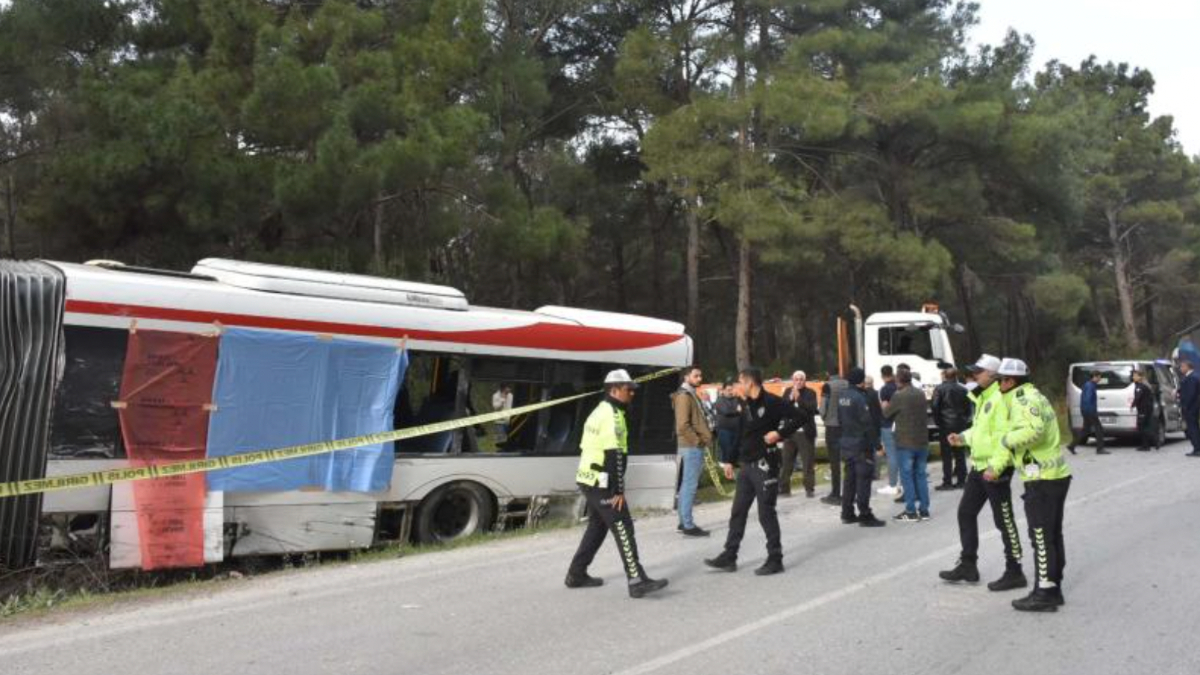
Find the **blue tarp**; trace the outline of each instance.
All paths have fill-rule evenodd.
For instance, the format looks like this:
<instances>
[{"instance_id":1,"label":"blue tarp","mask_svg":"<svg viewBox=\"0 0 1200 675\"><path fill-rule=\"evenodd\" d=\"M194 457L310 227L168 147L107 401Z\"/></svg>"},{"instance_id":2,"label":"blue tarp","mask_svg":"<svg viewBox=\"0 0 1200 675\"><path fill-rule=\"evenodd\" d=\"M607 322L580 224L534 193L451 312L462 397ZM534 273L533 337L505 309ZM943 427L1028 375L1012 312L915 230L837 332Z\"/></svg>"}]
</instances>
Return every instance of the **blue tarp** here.
<instances>
[{"instance_id":1,"label":"blue tarp","mask_svg":"<svg viewBox=\"0 0 1200 675\"><path fill-rule=\"evenodd\" d=\"M245 329L231 329L221 336L213 400L217 407L210 417L207 455L211 457L338 439L392 430L394 403L409 360L396 346ZM388 488L393 465L392 442L324 455L208 473L208 489L215 491L275 491L317 486L332 491L374 491Z\"/></svg>"}]
</instances>

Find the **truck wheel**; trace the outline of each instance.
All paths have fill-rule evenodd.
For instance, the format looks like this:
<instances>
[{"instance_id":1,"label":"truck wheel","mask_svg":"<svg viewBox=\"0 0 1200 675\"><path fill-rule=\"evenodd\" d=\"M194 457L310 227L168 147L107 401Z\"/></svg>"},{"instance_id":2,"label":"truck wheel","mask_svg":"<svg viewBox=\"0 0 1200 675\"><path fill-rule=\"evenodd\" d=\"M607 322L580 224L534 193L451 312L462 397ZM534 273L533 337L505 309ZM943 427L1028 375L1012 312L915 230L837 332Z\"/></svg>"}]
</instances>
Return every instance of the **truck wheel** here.
<instances>
[{"instance_id":1,"label":"truck wheel","mask_svg":"<svg viewBox=\"0 0 1200 675\"><path fill-rule=\"evenodd\" d=\"M423 500L418 509L416 521L416 536L419 543L443 543L489 530L492 526L495 518L495 505L490 491L477 483L461 481L439 487Z\"/></svg>"}]
</instances>

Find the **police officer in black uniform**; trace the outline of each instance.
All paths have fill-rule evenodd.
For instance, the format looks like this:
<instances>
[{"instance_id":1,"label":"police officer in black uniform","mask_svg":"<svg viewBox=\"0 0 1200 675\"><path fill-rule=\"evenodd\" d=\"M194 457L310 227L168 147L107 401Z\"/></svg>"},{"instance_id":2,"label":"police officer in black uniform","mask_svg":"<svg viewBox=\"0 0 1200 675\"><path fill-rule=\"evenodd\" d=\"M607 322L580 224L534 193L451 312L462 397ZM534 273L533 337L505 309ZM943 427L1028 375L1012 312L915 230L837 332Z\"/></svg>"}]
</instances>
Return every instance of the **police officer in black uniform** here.
<instances>
[{"instance_id":1,"label":"police officer in black uniform","mask_svg":"<svg viewBox=\"0 0 1200 675\"><path fill-rule=\"evenodd\" d=\"M840 444L841 458L845 464L842 498L842 522L846 524L858 524L863 527L881 527L887 523L875 517L870 507L871 484L874 476L876 451L880 444L880 423L872 414L867 395L863 388L866 373L860 368L855 368L848 374L847 381L849 386L841 392L837 401L838 417L842 432ZM855 504L859 508L856 516Z\"/></svg>"},{"instance_id":2,"label":"police officer in black uniform","mask_svg":"<svg viewBox=\"0 0 1200 675\"><path fill-rule=\"evenodd\" d=\"M757 502L759 520L767 539L767 561L754 572L757 576L783 573L781 538L776 508L779 474L781 465L777 444L798 430L802 422L796 409L785 404L783 400L765 390L761 371L755 368L745 368L738 375L738 394L742 401L741 425L736 488L731 511L729 529L723 552L714 558L704 560L708 566L727 572L736 572L738 551L743 537L751 504ZM722 464L727 479L733 479L733 464Z\"/></svg>"}]
</instances>

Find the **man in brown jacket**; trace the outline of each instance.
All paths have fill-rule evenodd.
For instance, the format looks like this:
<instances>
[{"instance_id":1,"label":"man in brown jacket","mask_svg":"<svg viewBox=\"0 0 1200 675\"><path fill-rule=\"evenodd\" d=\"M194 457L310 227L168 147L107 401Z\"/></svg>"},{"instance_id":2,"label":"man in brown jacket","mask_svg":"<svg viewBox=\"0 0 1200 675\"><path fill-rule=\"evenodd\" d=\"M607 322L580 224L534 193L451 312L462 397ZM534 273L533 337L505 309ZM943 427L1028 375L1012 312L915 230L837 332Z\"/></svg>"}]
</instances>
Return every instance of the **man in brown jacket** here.
<instances>
[{"instance_id":1,"label":"man in brown jacket","mask_svg":"<svg viewBox=\"0 0 1200 675\"><path fill-rule=\"evenodd\" d=\"M702 370L695 365L684 369L680 388L672 395L678 448L677 460L681 475L677 497L679 520L678 531L686 536L699 537L709 536L709 532L695 525L692 513L693 506L704 461L704 448L712 445L713 434L701 405L697 390L703 381Z\"/></svg>"}]
</instances>

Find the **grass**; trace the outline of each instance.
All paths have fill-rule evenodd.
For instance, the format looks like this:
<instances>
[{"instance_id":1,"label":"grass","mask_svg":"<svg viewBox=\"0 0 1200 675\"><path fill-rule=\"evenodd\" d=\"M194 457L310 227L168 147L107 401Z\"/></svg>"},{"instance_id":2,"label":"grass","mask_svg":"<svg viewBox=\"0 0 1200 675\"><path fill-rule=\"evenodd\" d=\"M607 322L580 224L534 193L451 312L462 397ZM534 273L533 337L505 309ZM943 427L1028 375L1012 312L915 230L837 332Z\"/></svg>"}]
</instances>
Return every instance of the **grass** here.
<instances>
[{"instance_id":1,"label":"grass","mask_svg":"<svg viewBox=\"0 0 1200 675\"><path fill-rule=\"evenodd\" d=\"M56 611L73 610L102 606L166 595L197 591L234 578L227 577L223 579L196 579L176 582L166 585L143 586L111 591L96 591L84 588L59 588L49 583L34 587L26 592L19 592L8 595L0 604L0 622L17 616L35 617Z\"/></svg>"},{"instance_id":2,"label":"grass","mask_svg":"<svg viewBox=\"0 0 1200 675\"><path fill-rule=\"evenodd\" d=\"M144 572L135 570L115 572L104 569L102 560L82 560L67 564L35 569L0 577L0 622L16 617L31 618L58 611L92 608L136 601L168 595L215 590L248 577L257 577L303 569L374 563L479 545L488 542L506 541L574 527L574 519L545 520L535 528L520 528L476 534L440 544L395 544L362 550L236 559L196 571ZM635 516L656 515L662 510L635 510Z\"/></svg>"}]
</instances>

